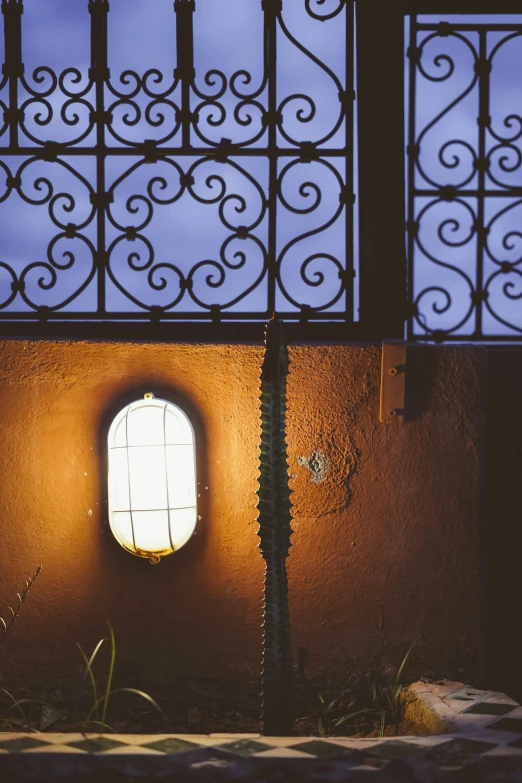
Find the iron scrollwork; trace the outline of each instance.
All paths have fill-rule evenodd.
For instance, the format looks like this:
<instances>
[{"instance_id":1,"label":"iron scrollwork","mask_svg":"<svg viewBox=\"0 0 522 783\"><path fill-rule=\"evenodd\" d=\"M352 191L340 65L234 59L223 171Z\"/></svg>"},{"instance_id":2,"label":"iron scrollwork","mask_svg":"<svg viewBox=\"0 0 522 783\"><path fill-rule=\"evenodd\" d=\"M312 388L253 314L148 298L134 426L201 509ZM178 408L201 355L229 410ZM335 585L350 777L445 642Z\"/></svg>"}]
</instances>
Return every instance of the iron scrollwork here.
<instances>
[{"instance_id":1,"label":"iron scrollwork","mask_svg":"<svg viewBox=\"0 0 522 783\"><path fill-rule=\"evenodd\" d=\"M410 296L409 334L411 339L446 340L520 340L522 333L522 233L519 228L522 215L522 105L518 109L513 95L506 97L513 63L522 61L522 24L485 18L483 23L426 22L413 16L410 21L410 59L408 217L409 274Z\"/></svg>"},{"instance_id":2,"label":"iron scrollwork","mask_svg":"<svg viewBox=\"0 0 522 783\"><path fill-rule=\"evenodd\" d=\"M265 320L272 312L296 320L353 320L353 262L351 249L352 157L352 71L346 51L353 38L353 20L347 0L303 0L301 11L307 24L332 21L343 26L344 53L342 70L326 62L299 39L299 26L280 0L260 0L263 18L259 32L262 67L259 75L244 67L228 73L226 66L199 68L194 44L196 5L192 0L174 0L176 31L172 44L172 71L158 69L111 71L108 32L111 16L109 0L87 0L85 14L90 13L90 68L68 67L61 71L44 64L28 71L24 65L24 8L21 0L2 0L5 44L5 60L0 81L0 177L0 221L12 219L1 211L14 196L33 210L31 219L48 221L43 247L6 245L0 254L0 320L136 320L156 322L182 320ZM279 73L276 58L282 40L318 74L318 90L305 82L300 90ZM199 254L197 239L214 237L214 245ZM199 208L201 217L190 239L187 224ZM331 110L328 114L318 103L327 96Z\"/></svg>"}]
</instances>

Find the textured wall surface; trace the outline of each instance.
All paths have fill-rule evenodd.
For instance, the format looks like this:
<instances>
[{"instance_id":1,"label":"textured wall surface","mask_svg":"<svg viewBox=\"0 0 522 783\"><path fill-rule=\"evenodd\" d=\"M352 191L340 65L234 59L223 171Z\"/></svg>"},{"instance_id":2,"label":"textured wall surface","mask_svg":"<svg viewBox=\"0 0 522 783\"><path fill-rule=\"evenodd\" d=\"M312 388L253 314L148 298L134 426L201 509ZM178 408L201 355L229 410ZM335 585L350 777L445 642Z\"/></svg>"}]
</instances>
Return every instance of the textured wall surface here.
<instances>
[{"instance_id":1,"label":"textured wall surface","mask_svg":"<svg viewBox=\"0 0 522 783\"><path fill-rule=\"evenodd\" d=\"M261 346L159 345L116 343L5 341L0 344L0 526L0 601L2 607L41 562L44 569L14 633L1 649L0 674L11 666L34 674L33 660L58 673L71 658L77 661L76 640L89 647L104 633L104 620L112 620L120 647L120 667L133 660L155 675L169 670L209 675L260 672L263 565L258 548L255 517L259 426L257 397ZM417 670L479 681L483 651L481 604L481 489L485 352L475 348L411 348L408 386L410 421L402 426L378 424L380 350L378 346L309 346L290 348L288 443L295 521L288 566L294 649L306 649L311 669L323 670L342 658L341 647L361 662L379 651L384 633L387 657L396 661L414 641ZM106 521L105 433L112 414L149 390L182 406L193 419L197 435L201 520L195 537L178 553L153 566L124 552L112 537Z\"/></svg>"}]
</instances>

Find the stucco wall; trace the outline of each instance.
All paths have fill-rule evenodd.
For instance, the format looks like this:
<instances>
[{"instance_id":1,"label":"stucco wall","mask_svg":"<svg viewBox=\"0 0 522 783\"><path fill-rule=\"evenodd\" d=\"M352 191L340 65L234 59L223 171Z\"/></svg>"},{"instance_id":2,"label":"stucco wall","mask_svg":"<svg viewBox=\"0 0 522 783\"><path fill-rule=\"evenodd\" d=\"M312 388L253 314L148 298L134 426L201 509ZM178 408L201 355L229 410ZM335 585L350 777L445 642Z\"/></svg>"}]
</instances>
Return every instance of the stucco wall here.
<instances>
[{"instance_id":1,"label":"stucco wall","mask_svg":"<svg viewBox=\"0 0 522 783\"><path fill-rule=\"evenodd\" d=\"M76 640L89 647L104 633L104 620L111 619L118 637L120 667L138 662L152 676L171 671L210 675L260 673L263 565L256 535L257 448L259 435L257 389L262 350L261 346L165 345L71 342L3 341L0 345L0 598L3 606L40 562L44 569L12 637L2 646L0 670L63 672L77 656ZM402 426L378 424L380 350L378 346L300 346L290 348L288 444L295 519L288 569L295 654L306 648L311 668L319 671L341 659L341 646L361 662L380 650L382 615L388 657L396 661L414 640L416 670L478 681L482 664L480 513L484 351L472 348L412 348L408 386L410 421ZM174 401L191 414L197 433L201 523L195 536L183 550L154 566L126 554L113 539L106 523L104 433L112 412L148 390Z\"/></svg>"}]
</instances>

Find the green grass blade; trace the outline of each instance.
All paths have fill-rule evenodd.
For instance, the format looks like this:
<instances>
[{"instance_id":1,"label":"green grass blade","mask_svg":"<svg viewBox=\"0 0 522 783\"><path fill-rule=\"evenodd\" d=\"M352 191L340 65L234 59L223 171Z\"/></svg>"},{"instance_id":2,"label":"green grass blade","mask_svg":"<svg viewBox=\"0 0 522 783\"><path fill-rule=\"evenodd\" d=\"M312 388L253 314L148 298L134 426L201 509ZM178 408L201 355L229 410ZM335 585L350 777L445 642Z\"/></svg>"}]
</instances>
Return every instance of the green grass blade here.
<instances>
[{"instance_id":1,"label":"green grass blade","mask_svg":"<svg viewBox=\"0 0 522 783\"><path fill-rule=\"evenodd\" d=\"M114 631L109 621L106 622L109 628L111 647L111 653L109 669L105 694L105 699L103 703L103 707L101 719L101 723L106 723L106 717L111 690L113 674L114 670L116 653L116 647Z\"/></svg>"},{"instance_id":2,"label":"green grass blade","mask_svg":"<svg viewBox=\"0 0 522 783\"><path fill-rule=\"evenodd\" d=\"M364 709L349 713L338 719L334 722L334 726L337 727L348 720L362 714L372 713L375 711L371 708L366 708Z\"/></svg>"},{"instance_id":3,"label":"green grass blade","mask_svg":"<svg viewBox=\"0 0 522 783\"><path fill-rule=\"evenodd\" d=\"M97 693L97 686L92 667L95 658L105 639L100 639L89 659L87 657L79 643L76 644L81 654L85 664L85 667L79 687L76 694L75 705L75 712L77 712L77 702L79 694L84 685L87 675L89 675L91 682L93 693L94 702L96 703L98 698ZM95 716L98 720L98 715Z\"/></svg>"},{"instance_id":4,"label":"green grass blade","mask_svg":"<svg viewBox=\"0 0 522 783\"><path fill-rule=\"evenodd\" d=\"M36 699L30 699L18 700L5 688L0 689L0 693L4 693L12 702L10 706L8 712L12 709L17 709L21 715L24 722L24 728L26 728L30 731L40 733L35 729L33 729L30 725L28 720L21 706L23 704L31 703L35 703L46 704Z\"/></svg>"},{"instance_id":5,"label":"green grass blade","mask_svg":"<svg viewBox=\"0 0 522 783\"><path fill-rule=\"evenodd\" d=\"M395 687L397 687L400 683L400 679L405 666L411 652L414 646L415 645L411 645L403 659L396 676L395 683Z\"/></svg>"},{"instance_id":6,"label":"green grass blade","mask_svg":"<svg viewBox=\"0 0 522 783\"><path fill-rule=\"evenodd\" d=\"M166 721L167 719L162 709L158 704L151 696L144 692L140 690L132 688L120 688L113 690L110 694L111 696L120 693L124 692L131 693L140 697L147 701L158 711L162 718Z\"/></svg>"}]
</instances>

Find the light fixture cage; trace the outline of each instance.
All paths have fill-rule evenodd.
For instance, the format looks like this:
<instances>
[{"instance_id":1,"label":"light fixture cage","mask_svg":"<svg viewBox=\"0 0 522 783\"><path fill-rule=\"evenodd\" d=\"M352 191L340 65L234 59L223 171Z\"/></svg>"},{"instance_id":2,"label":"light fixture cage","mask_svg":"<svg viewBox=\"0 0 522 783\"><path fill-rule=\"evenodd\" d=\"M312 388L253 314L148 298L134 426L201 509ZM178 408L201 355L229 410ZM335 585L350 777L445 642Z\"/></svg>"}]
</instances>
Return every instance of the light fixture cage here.
<instances>
[{"instance_id":1,"label":"light fixture cage","mask_svg":"<svg viewBox=\"0 0 522 783\"><path fill-rule=\"evenodd\" d=\"M172 403L148 393L141 399L127 405L114 418L108 433L108 494L110 527L117 541L130 553L157 563L160 558L178 550L187 543L195 531L197 520L197 484L195 435L191 421L182 409Z\"/></svg>"}]
</instances>

